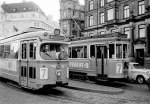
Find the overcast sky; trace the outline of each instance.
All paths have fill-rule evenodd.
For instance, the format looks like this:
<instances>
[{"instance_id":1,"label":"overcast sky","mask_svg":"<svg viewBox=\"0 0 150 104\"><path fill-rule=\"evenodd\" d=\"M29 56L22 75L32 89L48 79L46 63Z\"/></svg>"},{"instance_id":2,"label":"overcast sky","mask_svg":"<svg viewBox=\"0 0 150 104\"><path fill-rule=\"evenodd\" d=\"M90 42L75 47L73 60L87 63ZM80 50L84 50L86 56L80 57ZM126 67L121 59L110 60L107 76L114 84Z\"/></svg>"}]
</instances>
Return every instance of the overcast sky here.
<instances>
[{"instance_id":1,"label":"overcast sky","mask_svg":"<svg viewBox=\"0 0 150 104\"><path fill-rule=\"evenodd\" d=\"M54 21L58 21L59 19L60 14L59 13L59 8L60 10L59 4L59 0L0 0L0 4L1 3L4 1L7 3L17 2L26 1L32 1L36 3L36 4L40 6L40 8L44 11L46 15L50 15L48 14L52 15ZM84 0L79 0L81 4L84 4Z\"/></svg>"}]
</instances>

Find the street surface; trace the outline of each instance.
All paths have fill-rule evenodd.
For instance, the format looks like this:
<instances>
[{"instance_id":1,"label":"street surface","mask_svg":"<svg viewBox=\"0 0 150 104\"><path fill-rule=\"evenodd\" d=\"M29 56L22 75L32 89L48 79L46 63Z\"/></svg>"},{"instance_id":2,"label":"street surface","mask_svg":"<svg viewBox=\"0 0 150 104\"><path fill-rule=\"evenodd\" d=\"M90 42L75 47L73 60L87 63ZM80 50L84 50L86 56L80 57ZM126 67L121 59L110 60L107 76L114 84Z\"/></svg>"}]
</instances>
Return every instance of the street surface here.
<instances>
[{"instance_id":1,"label":"street surface","mask_svg":"<svg viewBox=\"0 0 150 104\"><path fill-rule=\"evenodd\" d=\"M107 94L107 90L105 94L100 92L89 92L88 90L82 91L84 90L79 90L75 89L60 87L55 88L44 91L44 90L36 92L32 91L27 91L19 88L10 84L4 82L0 80L0 104L150 104L150 92L147 87L147 86L143 84L143 85L127 83L123 82L114 82L110 84L106 84L106 83L103 84L99 83L98 85L94 84L89 85L90 87L93 86L93 89L103 88L99 90L105 89L109 89ZM76 81L72 81L72 80L69 82L74 83L84 87L84 84L86 89L87 87L88 83ZM109 93L111 91L109 90L117 91L112 88L116 88L123 89L123 91L119 93L112 93L114 94Z\"/></svg>"}]
</instances>

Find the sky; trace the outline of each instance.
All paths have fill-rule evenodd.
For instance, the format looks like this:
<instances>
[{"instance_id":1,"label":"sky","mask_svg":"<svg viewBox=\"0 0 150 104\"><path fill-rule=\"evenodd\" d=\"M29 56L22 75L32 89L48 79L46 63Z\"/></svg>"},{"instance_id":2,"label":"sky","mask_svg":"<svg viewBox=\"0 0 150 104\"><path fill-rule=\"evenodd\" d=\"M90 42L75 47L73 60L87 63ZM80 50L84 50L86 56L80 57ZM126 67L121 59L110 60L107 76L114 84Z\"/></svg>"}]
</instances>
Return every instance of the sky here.
<instances>
[{"instance_id":1,"label":"sky","mask_svg":"<svg viewBox=\"0 0 150 104\"><path fill-rule=\"evenodd\" d=\"M27 1L32 1L36 3L38 5L39 5L40 8L44 11L46 15L51 15L52 16L52 20L57 21L57 23L60 17L59 8L60 10L59 4L59 0L0 0L0 4L4 2L5 1L7 3L11 3L16 2L14 3L18 2ZM80 0L78 1L82 4L84 4L84 0Z\"/></svg>"}]
</instances>

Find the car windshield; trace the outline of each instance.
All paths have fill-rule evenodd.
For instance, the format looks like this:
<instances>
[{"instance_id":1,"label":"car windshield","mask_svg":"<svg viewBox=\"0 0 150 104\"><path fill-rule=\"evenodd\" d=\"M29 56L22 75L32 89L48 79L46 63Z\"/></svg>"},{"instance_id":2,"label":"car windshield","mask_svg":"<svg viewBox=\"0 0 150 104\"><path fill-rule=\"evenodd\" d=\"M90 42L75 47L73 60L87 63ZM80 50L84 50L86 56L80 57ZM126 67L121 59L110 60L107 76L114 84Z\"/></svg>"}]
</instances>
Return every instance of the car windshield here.
<instances>
[{"instance_id":1,"label":"car windshield","mask_svg":"<svg viewBox=\"0 0 150 104\"><path fill-rule=\"evenodd\" d=\"M40 54L42 58L42 59L49 60L64 60L68 59L68 45L64 44L56 43L45 43L41 44L40 50Z\"/></svg>"},{"instance_id":2,"label":"car windshield","mask_svg":"<svg viewBox=\"0 0 150 104\"><path fill-rule=\"evenodd\" d=\"M144 67L137 63L133 64L133 66L137 69L139 69L144 68Z\"/></svg>"}]
</instances>

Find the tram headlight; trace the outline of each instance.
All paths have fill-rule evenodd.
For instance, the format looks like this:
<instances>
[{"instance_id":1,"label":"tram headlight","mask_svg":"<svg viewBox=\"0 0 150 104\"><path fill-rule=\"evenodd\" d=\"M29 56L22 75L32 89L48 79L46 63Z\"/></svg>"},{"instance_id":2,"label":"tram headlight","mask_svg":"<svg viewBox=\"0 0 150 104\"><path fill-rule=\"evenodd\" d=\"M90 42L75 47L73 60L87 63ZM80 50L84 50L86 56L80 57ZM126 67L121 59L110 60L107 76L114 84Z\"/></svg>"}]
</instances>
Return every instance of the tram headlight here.
<instances>
[{"instance_id":1,"label":"tram headlight","mask_svg":"<svg viewBox=\"0 0 150 104\"><path fill-rule=\"evenodd\" d=\"M48 79L48 68L47 68L43 67L45 68L40 68L40 79Z\"/></svg>"},{"instance_id":2,"label":"tram headlight","mask_svg":"<svg viewBox=\"0 0 150 104\"><path fill-rule=\"evenodd\" d=\"M57 76L61 76L61 71L57 71Z\"/></svg>"},{"instance_id":3,"label":"tram headlight","mask_svg":"<svg viewBox=\"0 0 150 104\"><path fill-rule=\"evenodd\" d=\"M57 70L56 73L56 74L59 78L61 75L61 70Z\"/></svg>"}]
</instances>

